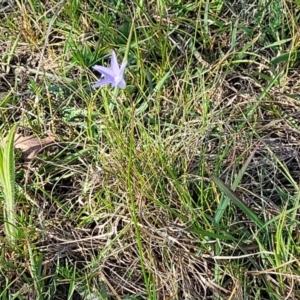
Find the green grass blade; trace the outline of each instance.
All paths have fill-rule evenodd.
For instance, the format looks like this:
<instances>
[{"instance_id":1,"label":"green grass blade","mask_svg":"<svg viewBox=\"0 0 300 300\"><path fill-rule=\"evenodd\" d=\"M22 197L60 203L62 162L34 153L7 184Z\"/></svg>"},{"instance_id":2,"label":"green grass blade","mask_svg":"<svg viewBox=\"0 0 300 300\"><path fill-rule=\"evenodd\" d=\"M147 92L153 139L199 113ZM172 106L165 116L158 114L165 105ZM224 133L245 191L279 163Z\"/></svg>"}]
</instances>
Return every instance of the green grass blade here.
<instances>
[{"instance_id":1,"label":"green grass blade","mask_svg":"<svg viewBox=\"0 0 300 300\"><path fill-rule=\"evenodd\" d=\"M232 186L232 190L234 191L242 180L242 178L244 174L252 159L258 148L259 143L254 150L253 150L240 170L237 175L234 181ZM228 197L223 197L218 206L214 219L213 225L216 226L218 225L221 219L229 204L230 200Z\"/></svg>"},{"instance_id":2,"label":"green grass blade","mask_svg":"<svg viewBox=\"0 0 300 300\"><path fill-rule=\"evenodd\" d=\"M228 241L234 241L238 242L238 239L234 238L234 237L227 234L225 235L212 232L209 232L205 230L203 230L196 228L191 228L190 231L200 236L204 236L209 238L212 239L218 239Z\"/></svg>"},{"instance_id":3,"label":"green grass blade","mask_svg":"<svg viewBox=\"0 0 300 300\"><path fill-rule=\"evenodd\" d=\"M271 60L271 64L276 65L280 63L286 63L292 60L298 60L300 56L300 51L295 51L293 52L285 53Z\"/></svg>"},{"instance_id":4,"label":"green grass blade","mask_svg":"<svg viewBox=\"0 0 300 300\"><path fill-rule=\"evenodd\" d=\"M211 178L213 181L224 194L232 201L234 205L241 209L261 230L264 226L264 222L258 218L258 217L244 202L240 200L236 194L220 179L216 176L212 175Z\"/></svg>"},{"instance_id":5,"label":"green grass blade","mask_svg":"<svg viewBox=\"0 0 300 300\"><path fill-rule=\"evenodd\" d=\"M8 135L6 143L2 147L0 151L0 176L1 186L5 201L4 217L5 219L5 229L7 237L12 241L15 239L16 235L15 203L15 175L14 142L14 138L17 125L14 125L10 131Z\"/></svg>"}]
</instances>

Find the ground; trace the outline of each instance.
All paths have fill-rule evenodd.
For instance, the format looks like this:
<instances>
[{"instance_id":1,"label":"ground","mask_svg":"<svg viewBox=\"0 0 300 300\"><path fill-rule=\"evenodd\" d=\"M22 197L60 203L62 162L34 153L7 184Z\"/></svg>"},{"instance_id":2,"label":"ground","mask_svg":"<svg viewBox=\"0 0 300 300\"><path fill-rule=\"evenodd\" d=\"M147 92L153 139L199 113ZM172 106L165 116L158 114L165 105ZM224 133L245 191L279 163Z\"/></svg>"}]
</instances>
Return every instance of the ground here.
<instances>
[{"instance_id":1,"label":"ground","mask_svg":"<svg viewBox=\"0 0 300 300\"><path fill-rule=\"evenodd\" d=\"M300 114L299 37L300 1L276 0L197 1L75 0L49 1L22 0L0 2L0 118L1 147L0 152L0 246L0 299L179 299L300 299L299 252ZM95 89L91 86L102 76L91 67L98 65L108 66L113 49L119 61L129 62L125 72L126 89L119 89L108 85Z\"/></svg>"}]
</instances>

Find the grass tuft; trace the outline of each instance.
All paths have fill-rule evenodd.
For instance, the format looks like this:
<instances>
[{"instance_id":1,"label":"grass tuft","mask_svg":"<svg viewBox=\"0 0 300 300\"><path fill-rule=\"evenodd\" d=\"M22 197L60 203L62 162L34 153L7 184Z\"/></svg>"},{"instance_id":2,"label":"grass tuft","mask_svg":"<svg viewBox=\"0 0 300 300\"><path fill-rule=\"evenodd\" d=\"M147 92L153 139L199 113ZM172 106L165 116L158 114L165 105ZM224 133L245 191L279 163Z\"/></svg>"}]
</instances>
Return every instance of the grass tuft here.
<instances>
[{"instance_id":1,"label":"grass tuft","mask_svg":"<svg viewBox=\"0 0 300 300\"><path fill-rule=\"evenodd\" d=\"M51 1L20 0L13 2L3 2L0 11L0 69L0 133L3 138L0 154L1 211L0 224L0 299L6 299L209 299L299 299L299 173L300 106L299 51L299 4L295 1L283 0L187 1L87 0ZM96 90L91 87L100 77L92 68L95 64L107 66L113 49L120 61L128 61L125 76L127 87L122 91L106 85ZM14 144L14 135L20 139Z\"/></svg>"}]
</instances>

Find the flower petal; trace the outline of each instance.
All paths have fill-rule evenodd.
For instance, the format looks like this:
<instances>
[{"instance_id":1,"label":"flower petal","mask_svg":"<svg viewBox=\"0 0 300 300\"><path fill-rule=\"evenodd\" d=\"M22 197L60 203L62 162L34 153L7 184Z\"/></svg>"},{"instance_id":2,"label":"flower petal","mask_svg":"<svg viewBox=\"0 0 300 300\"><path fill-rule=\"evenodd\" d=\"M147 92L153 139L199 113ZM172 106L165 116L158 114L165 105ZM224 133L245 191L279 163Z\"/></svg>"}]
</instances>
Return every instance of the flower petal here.
<instances>
[{"instance_id":1,"label":"flower petal","mask_svg":"<svg viewBox=\"0 0 300 300\"><path fill-rule=\"evenodd\" d=\"M103 79L102 79L98 81L94 84L93 85L92 87L95 88L108 84L112 84L115 82L109 78L105 78Z\"/></svg>"},{"instance_id":2,"label":"flower petal","mask_svg":"<svg viewBox=\"0 0 300 300\"><path fill-rule=\"evenodd\" d=\"M123 77L116 83L112 84L112 85L121 89L125 89L126 87L126 83Z\"/></svg>"},{"instance_id":3,"label":"flower petal","mask_svg":"<svg viewBox=\"0 0 300 300\"><path fill-rule=\"evenodd\" d=\"M92 68L106 77L112 78L116 76L115 75L114 72L110 69L106 67L98 65L93 66Z\"/></svg>"},{"instance_id":4,"label":"flower petal","mask_svg":"<svg viewBox=\"0 0 300 300\"><path fill-rule=\"evenodd\" d=\"M127 62L123 62L120 69L119 74L120 77L123 77L124 72L127 65Z\"/></svg>"},{"instance_id":5,"label":"flower petal","mask_svg":"<svg viewBox=\"0 0 300 300\"><path fill-rule=\"evenodd\" d=\"M116 54L113 50L112 52L111 57L111 69L114 74L117 75L120 71L119 65L117 59Z\"/></svg>"}]
</instances>

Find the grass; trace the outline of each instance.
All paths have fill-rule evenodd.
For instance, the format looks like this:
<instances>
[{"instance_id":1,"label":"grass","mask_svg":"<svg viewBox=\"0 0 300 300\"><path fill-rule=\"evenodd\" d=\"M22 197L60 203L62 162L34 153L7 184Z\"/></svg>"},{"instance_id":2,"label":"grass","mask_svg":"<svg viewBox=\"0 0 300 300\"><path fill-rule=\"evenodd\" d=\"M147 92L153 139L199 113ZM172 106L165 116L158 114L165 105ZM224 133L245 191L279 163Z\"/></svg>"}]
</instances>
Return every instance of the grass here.
<instances>
[{"instance_id":1,"label":"grass","mask_svg":"<svg viewBox=\"0 0 300 300\"><path fill-rule=\"evenodd\" d=\"M119 0L51 1L19 0L14 3L4 3L0 9L1 70L0 85L0 134L12 141L14 132L30 142L20 148L16 142L13 156L11 144L2 144L1 163L0 299L229 299L300 299L299 248L299 153L300 121L299 32L299 1L277 0L233 1L155 1ZM91 86L100 77L90 68L96 64L106 65L113 48L120 60L127 59L126 89L120 90L107 86L94 90ZM46 143L51 137L55 140L52 144Z\"/></svg>"}]
</instances>

